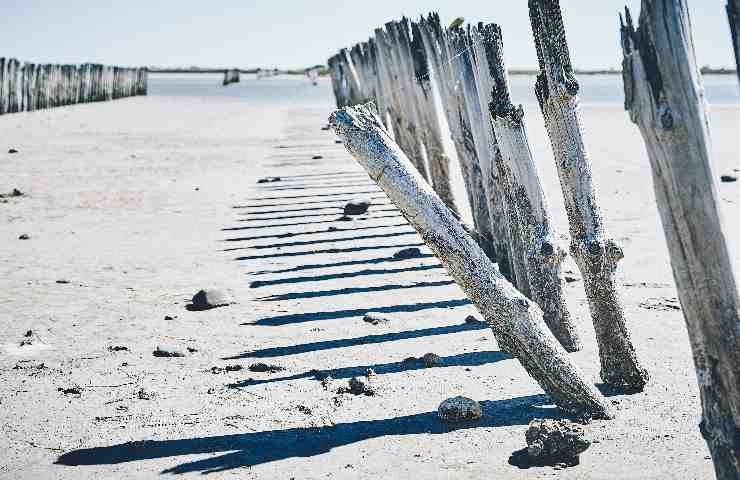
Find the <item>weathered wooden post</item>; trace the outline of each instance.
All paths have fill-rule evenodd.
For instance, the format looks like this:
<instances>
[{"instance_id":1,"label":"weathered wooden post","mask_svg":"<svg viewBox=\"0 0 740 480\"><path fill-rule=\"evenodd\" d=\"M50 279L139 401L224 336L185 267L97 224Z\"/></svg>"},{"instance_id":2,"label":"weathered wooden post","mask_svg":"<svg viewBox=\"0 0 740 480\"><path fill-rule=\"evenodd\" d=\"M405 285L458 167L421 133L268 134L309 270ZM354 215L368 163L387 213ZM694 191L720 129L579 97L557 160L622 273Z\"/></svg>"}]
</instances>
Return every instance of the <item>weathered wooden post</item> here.
<instances>
[{"instance_id":1,"label":"weathered wooden post","mask_svg":"<svg viewBox=\"0 0 740 480\"><path fill-rule=\"evenodd\" d=\"M413 62L413 66L417 104L420 114L420 120L422 125L421 132L426 151L429 170L433 188L449 208L459 215L458 210L450 181L450 159L445 150L440 122L440 113L436 108L431 67L423 40L419 23L412 22L411 27L413 39L410 44L410 52Z\"/></svg>"},{"instance_id":2,"label":"weathered wooden post","mask_svg":"<svg viewBox=\"0 0 740 480\"><path fill-rule=\"evenodd\" d=\"M497 261L493 238L492 226L476 150L471 131L469 115L463 99L457 72L452 65L452 56L446 30L442 28L437 13L432 13L426 18L421 18L420 30L429 61L436 76L435 80L439 93L457 155L473 219L474 237L481 247L492 260Z\"/></svg>"},{"instance_id":3,"label":"weathered wooden post","mask_svg":"<svg viewBox=\"0 0 740 480\"><path fill-rule=\"evenodd\" d=\"M472 300L496 334L497 338L506 338L511 350L527 371L561 408L577 414L607 419L610 414L599 392L586 381L544 323L541 310L511 285L497 270L474 240L468 235L459 221L448 209L385 131L380 120L372 111L376 108L362 105L355 107L347 107L333 113L329 121L348 150L405 216L440 260L450 274Z\"/></svg>"},{"instance_id":4,"label":"weathered wooden post","mask_svg":"<svg viewBox=\"0 0 740 480\"><path fill-rule=\"evenodd\" d=\"M735 57L736 73L740 77L740 0L728 0L726 6L726 10L728 17L730 27L732 44Z\"/></svg>"},{"instance_id":5,"label":"weathered wooden post","mask_svg":"<svg viewBox=\"0 0 740 480\"><path fill-rule=\"evenodd\" d=\"M602 379L611 386L642 390L648 379L647 371L641 367L631 340L614 276L617 263L623 256L621 248L611 239L607 237L591 172L591 162L583 138L583 127L580 116L577 82L571 64L562 17L558 0L529 0L529 10L540 68L536 84L536 93L550 139L559 175L569 221L571 239L570 250L581 272L599 347Z\"/></svg>"},{"instance_id":6,"label":"weathered wooden post","mask_svg":"<svg viewBox=\"0 0 740 480\"><path fill-rule=\"evenodd\" d=\"M688 8L685 0L661 1L643 0L636 31L628 10L621 30L624 56L623 69L626 108L642 134L652 169L656 198L671 258L672 269L689 334L703 407L703 417L700 428L711 452L718 480L735 480L740 478L740 299L722 221L712 158L709 124L701 77L695 55Z\"/></svg>"},{"instance_id":7,"label":"weathered wooden post","mask_svg":"<svg viewBox=\"0 0 740 480\"><path fill-rule=\"evenodd\" d=\"M383 89L391 99L390 114L394 132L399 145L411 160L413 164L425 179L429 179L421 142L415 121L416 117L413 105L409 98L408 76L404 75L402 58L399 54L396 26L395 22L388 22L385 26L385 30L381 28L375 30L376 45L378 52L377 58L382 61L381 67L384 71L382 75Z\"/></svg>"},{"instance_id":8,"label":"weathered wooden post","mask_svg":"<svg viewBox=\"0 0 740 480\"><path fill-rule=\"evenodd\" d=\"M575 351L581 349L581 343L567 307L563 290L562 262L567 254L560 237L554 227L546 194L530 146L525 124L523 106L515 107L512 102L508 82L508 76L503 55L503 40L500 28L494 23L474 29L479 36L474 38L478 56L484 59L489 71L480 73L487 74L491 80L489 111L504 165L512 182L515 205L517 209L526 253L525 259L531 290L531 298L543 309L545 322L566 350Z\"/></svg>"},{"instance_id":9,"label":"weathered wooden post","mask_svg":"<svg viewBox=\"0 0 740 480\"><path fill-rule=\"evenodd\" d=\"M476 78L474 54L468 35L460 28L448 30L447 37L450 43L450 50L452 54L452 66L460 83L461 100L464 104L468 114L471 137L475 146L485 198L487 203L496 257L499 269L507 279L515 280L516 273L510 248L510 242L503 195L497 188L493 170L495 163L495 156L499 155L498 148L488 127L490 125L483 113Z\"/></svg>"}]
</instances>

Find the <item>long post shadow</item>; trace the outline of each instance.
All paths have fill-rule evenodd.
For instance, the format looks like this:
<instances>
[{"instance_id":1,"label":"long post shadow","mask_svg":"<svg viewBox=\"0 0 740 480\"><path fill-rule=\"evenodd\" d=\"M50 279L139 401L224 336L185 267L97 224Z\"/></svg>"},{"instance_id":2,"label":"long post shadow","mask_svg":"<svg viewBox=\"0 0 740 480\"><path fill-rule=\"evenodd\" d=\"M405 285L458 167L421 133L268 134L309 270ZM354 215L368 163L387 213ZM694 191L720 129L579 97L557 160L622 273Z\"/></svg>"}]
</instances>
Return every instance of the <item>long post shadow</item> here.
<instances>
[{"instance_id":1,"label":"long post shadow","mask_svg":"<svg viewBox=\"0 0 740 480\"><path fill-rule=\"evenodd\" d=\"M445 286L455 283L451 280L442 280L430 282L419 282L405 285L399 284L389 284L377 286L357 287L347 287L339 289L311 291L307 292L292 292L284 294L275 294L270 296L258 298L259 301L280 301L302 299L314 298L330 296L349 295L359 293L384 292L382 291L400 290L416 288L423 288L432 287Z\"/></svg>"},{"instance_id":2,"label":"long post shadow","mask_svg":"<svg viewBox=\"0 0 740 480\"><path fill-rule=\"evenodd\" d=\"M408 235L416 235L417 231L405 231L403 232L390 232L382 234L370 235L360 235L353 237L348 237L325 239L323 239L278 243L263 245L256 245L245 247L226 248L222 251L231 251L249 249L253 249L258 250L276 248L283 248L301 246L305 246L326 243L335 243L347 241L370 240L368 239L387 238L398 237Z\"/></svg>"},{"instance_id":3,"label":"long post shadow","mask_svg":"<svg viewBox=\"0 0 740 480\"><path fill-rule=\"evenodd\" d=\"M269 258L292 257L322 254L335 254L348 253L380 249L394 248L417 247L424 246L424 243L420 243L412 243L393 245L381 245L365 246L342 248L333 248L321 250L304 251L296 252L286 252L274 253L263 255L255 255L238 257L234 259L238 261Z\"/></svg>"},{"instance_id":4,"label":"long post shadow","mask_svg":"<svg viewBox=\"0 0 740 480\"><path fill-rule=\"evenodd\" d=\"M310 225L342 222L336 218L331 220L322 220L303 222L296 222L284 224L276 224L258 225L234 227L223 228L222 231L233 231L246 230L261 229L281 227L289 227L301 225ZM370 219L374 220L388 218L397 218L401 215L395 214L397 215L384 215L374 216ZM360 218L356 221L363 221L367 218ZM240 221L247 221L245 220L237 220Z\"/></svg>"},{"instance_id":5,"label":"long post shadow","mask_svg":"<svg viewBox=\"0 0 740 480\"><path fill-rule=\"evenodd\" d=\"M390 269L367 269L356 271L331 273L319 275L291 277L268 280L256 280L250 283L250 288L259 288L269 286L303 283L342 279L343 280L371 275L389 275L410 272L419 272L443 268L439 263L432 265L420 265Z\"/></svg>"}]
</instances>

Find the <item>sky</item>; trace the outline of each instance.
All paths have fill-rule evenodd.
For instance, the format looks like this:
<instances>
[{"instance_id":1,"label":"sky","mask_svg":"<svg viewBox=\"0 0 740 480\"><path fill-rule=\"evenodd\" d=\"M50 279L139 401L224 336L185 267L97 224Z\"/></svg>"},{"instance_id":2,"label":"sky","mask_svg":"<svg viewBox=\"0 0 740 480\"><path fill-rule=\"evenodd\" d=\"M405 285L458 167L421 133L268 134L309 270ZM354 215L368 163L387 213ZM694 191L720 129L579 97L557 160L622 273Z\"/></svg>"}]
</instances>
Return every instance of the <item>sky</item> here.
<instances>
[{"instance_id":1,"label":"sky","mask_svg":"<svg viewBox=\"0 0 740 480\"><path fill-rule=\"evenodd\" d=\"M506 60L510 68L535 68L537 64L525 0L373 0L367 1L319 0L0 0L0 16L3 20L0 30L0 56L15 57L22 61L61 63L92 62L132 66L172 66L294 68L322 64L340 48L367 40L374 28L404 15L414 18L430 11L438 11L446 24L461 15L469 22L497 22L503 29ZM561 0L572 60L577 69L616 68L621 62L617 13L627 4L637 18L640 0ZM689 0L698 64L729 68L734 65L729 29L724 8L725 0Z\"/></svg>"}]
</instances>

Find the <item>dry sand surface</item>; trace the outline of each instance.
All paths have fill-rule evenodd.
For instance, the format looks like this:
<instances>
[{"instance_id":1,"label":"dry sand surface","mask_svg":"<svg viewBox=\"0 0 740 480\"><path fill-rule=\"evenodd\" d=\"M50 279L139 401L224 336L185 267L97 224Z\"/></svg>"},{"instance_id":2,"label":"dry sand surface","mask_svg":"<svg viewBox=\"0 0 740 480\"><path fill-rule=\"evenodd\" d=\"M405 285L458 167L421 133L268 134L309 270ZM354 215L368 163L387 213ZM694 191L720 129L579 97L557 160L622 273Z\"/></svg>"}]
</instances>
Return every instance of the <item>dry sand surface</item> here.
<instances>
[{"instance_id":1,"label":"dry sand surface","mask_svg":"<svg viewBox=\"0 0 740 480\"><path fill-rule=\"evenodd\" d=\"M499 350L488 327L464 319L477 313L409 226L327 131L321 131L331 107L260 107L214 99L171 100L151 97L0 117L0 193L17 188L26 194L0 204L0 478L153 478L163 475L209 475L215 478L440 478L695 479L714 478L708 451L698 431L699 401L686 331L677 301L641 138L619 106L584 106L587 134L608 226L626 251L618 276L638 352L653 379L643 394L623 395L605 390L618 417L584 426L592 443L577 466L520 468L509 463L510 455L524 446L524 432L531 419L561 416L515 360ZM586 347L571 357L598 385L598 359L582 286L574 264L569 262L568 300ZM740 167L735 158L738 108L715 106L712 113L717 175ZM561 231L566 227L558 183L542 124L535 109L529 108L530 132ZM461 394L481 401L484 417L477 423L452 430L438 420L436 410L442 399ZM195 291L208 286L229 292L236 304L203 312L185 309ZM731 245L737 249L740 183L719 185ZM338 221L345 201L363 195L375 198L368 215L352 221ZM351 377L363 375L372 368L375 396L339 393ZM392 254L409 245L422 247L423 258L395 260ZM430 368L404 359L437 353L443 364ZM361 320L368 310L384 314L390 321L375 326ZM157 346L179 349L183 358L154 357ZM249 371L259 361L285 369L271 372ZM281 176L281 182L257 184L258 177Z\"/></svg>"}]
</instances>

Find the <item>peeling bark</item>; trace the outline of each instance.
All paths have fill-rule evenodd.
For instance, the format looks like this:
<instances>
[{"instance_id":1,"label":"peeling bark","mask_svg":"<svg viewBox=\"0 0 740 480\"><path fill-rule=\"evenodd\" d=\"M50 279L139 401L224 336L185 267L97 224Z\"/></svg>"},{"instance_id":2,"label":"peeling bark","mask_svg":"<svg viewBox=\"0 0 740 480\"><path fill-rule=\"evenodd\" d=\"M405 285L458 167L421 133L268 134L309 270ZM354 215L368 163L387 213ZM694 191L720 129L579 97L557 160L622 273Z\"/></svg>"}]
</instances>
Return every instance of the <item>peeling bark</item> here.
<instances>
[{"instance_id":1,"label":"peeling bark","mask_svg":"<svg viewBox=\"0 0 740 480\"><path fill-rule=\"evenodd\" d=\"M536 93L551 142L559 175L569 222L571 239L570 250L581 272L596 334L601 365L601 377L608 385L642 391L649 378L646 370L641 367L631 340L615 279L616 264L623 256L621 248L611 239L607 237L591 172L591 162L584 141L579 107L578 86L571 64L562 17L558 0L529 0L529 10L540 68L536 84Z\"/></svg>"},{"instance_id":2,"label":"peeling bark","mask_svg":"<svg viewBox=\"0 0 740 480\"><path fill-rule=\"evenodd\" d=\"M609 418L610 414L599 392L590 384L584 381L581 374L544 323L540 308L520 293L498 272L482 250L465 231L461 224L413 167L404 153L390 138L377 117L373 113L374 107L362 106L343 108L333 113L329 121L348 150L385 192L434 252L450 274L476 305L497 336L507 339L513 353L528 372L551 397L556 404L567 411L596 418Z\"/></svg>"},{"instance_id":3,"label":"peeling bark","mask_svg":"<svg viewBox=\"0 0 740 480\"><path fill-rule=\"evenodd\" d=\"M508 83L508 76L503 57L503 41L500 28L493 23L477 29L481 37L476 42L479 57L485 58L489 71L480 74L488 74L491 81L489 108L493 126L506 173L510 181L513 195L512 200L518 212L519 226L524 243L525 261L531 289L531 297L543 310L546 324L567 351L580 351L581 343L566 304L563 289L562 263L566 255L561 239L554 227L546 194L529 144L522 106L516 107L512 104Z\"/></svg>"},{"instance_id":4,"label":"peeling bark","mask_svg":"<svg viewBox=\"0 0 740 480\"><path fill-rule=\"evenodd\" d=\"M740 305L734 271L723 229L715 176L713 171L709 122L700 74L695 56L688 9L685 0L662 1L644 0L636 31L628 10L621 29L624 58L623 71L626 97L624 106L642 133L652 169L656 198L671 258L672 269L689 334L703 407L703 417L700 429L711 451L717 478L723 480L740 479Z\"/></svg>"}]
</instances>

